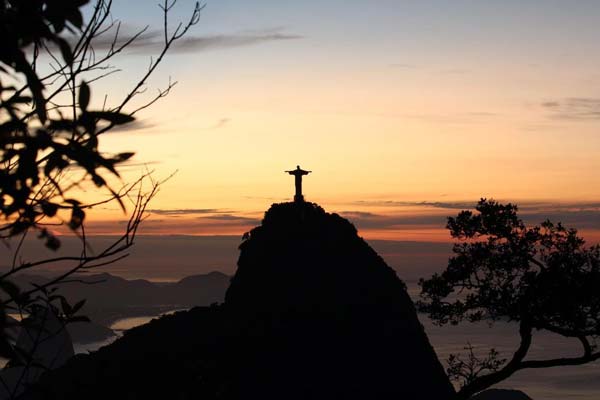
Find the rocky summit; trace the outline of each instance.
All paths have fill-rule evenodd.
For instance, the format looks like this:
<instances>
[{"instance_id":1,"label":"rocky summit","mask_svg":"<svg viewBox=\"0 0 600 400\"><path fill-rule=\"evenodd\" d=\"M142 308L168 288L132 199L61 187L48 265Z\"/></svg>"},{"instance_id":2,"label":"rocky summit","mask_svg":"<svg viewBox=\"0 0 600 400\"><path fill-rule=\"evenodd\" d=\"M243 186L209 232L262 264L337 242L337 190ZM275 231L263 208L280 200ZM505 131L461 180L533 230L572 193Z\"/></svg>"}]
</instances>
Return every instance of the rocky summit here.
<instances>
[{"instance_id":1,"label":"rocky summit","mask_svg":"<svg viewBox=\"0 0 600 400\"><path fill-rule=\"evenodd\" d=\"M454 391L425 334L403 283L377 253L360 237L352 224L338 215L327 213L317 204L298 202L273 205L267 212L262 223L244 236L237 271L227 292L224 304L177 313L131 330L115 343L89 355L77 356L63 368L48 372L25 398L103 398L304 399L452 399Z\"/></svg>"},{"instance_id":2,"label":"rocky summit","mask_svg":"<svg viewBox=\"0 0 600 400\"><path fill-rule=\"evenodd\" d=\"M265 215L261 225L249 232L241 245L237 271L226 294L225 305L250 320L261 320L261 345L266 346L254 362L260 367L248 371L247 383L257 396L262 393L287 393L283 398L305 398L343 398L448 399L454 392L427 338L403 283L379 255L362 239L349 221L336 214L327 213L316 204L303 202L273 204Z\"/></svg>"}]
</instances>

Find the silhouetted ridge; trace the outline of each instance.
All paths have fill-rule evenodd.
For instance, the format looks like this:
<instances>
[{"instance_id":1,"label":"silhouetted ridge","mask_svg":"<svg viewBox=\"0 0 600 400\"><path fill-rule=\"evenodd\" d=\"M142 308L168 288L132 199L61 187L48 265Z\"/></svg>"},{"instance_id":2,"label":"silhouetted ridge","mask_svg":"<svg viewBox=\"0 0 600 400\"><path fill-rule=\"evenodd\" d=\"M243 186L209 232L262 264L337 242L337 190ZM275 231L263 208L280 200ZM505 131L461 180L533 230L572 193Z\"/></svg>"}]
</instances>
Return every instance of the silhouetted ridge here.
<instances>
[{"instance_id":1,"label":"silhouetted ridge","mask_svg":"<svg viewBox=\"0 0 600 400\"><path fill-rule=\"evenodd\" d=\"M257 310L292 307L303 309L329 309L345 305L377 305L385 307L401 301L412 311L404 284L378 254L358 235L354 226L347 220L336 214L327 213L319 206L313 203L283 203L273 205L266 213L261 225L249 232L240 247L241 252L236 273L226 294L225 305Z\"/></svg>"}]
</instances>

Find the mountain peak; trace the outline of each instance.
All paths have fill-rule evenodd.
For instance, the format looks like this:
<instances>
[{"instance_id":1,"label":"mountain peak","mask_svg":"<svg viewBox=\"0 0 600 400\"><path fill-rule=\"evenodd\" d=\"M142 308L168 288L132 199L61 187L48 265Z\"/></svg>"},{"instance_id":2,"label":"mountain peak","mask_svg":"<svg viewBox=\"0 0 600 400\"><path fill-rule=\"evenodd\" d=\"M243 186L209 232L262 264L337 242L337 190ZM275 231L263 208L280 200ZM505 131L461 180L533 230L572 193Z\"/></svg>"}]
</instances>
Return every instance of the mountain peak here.
<instances>
[{"instance_id":1,"label":"mountain peak","mask_svg":"<svg viewBox=\"0 0 600 400\"><path fill-rule=\"evenodd\" d=\"M266 309L286 307L303 308L327 308L357 304L374 304L385 306L399 301L412 307L405 290L405 285L379 255L360 237L352 223L338 215L329 213L315 203L296 202L275 204L267 211L261 225L250 231L241 245L237 271L228 290L225 303L229 305Z\"/></svg>"},{"instance_id":2,"label":"mountain peak","mask_svg":"<svg viewBox=\"0 0 600 400\"><path fill-rule=\"evenodd\" d=\"M261 225L250 231L241 245L237 271L226 294L225 307L247 319L248 329L257 329L261 352L255 366L245 373L245 381L255 394L295 387L305 380L320 391L319 396L309 388L296 398L415 398L448 399L453 396L453 390L428 340L404 285L395 272L359 235L352 223L336 214L328 213L315 203L296 202L273 205L266 213Z\"/></svg>"}]
</instances>

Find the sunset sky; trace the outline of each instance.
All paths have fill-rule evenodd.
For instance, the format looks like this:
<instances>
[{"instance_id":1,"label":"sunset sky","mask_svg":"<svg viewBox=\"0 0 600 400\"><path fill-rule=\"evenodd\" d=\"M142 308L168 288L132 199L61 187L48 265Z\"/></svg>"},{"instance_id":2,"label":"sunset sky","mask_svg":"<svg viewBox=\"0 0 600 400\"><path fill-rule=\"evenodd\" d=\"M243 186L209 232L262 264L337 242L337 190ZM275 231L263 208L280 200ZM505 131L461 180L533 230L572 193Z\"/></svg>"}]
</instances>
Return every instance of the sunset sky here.
<instances>
[{"instance_id":1,"label":"sunset sky","mask_svg":"<svg viewBox=\"0 0 600 400\"><path fill-rule=\"evenodd\" d=\"M152 204L153 215L145 224L143 234L240 234L256 224L270 203L292 199L294 179L283 172L298 165L315 172L305 179L306 198L350 218L367 238L426 241L445 241L444 219L484 197L519 203L528 221L539 222L547 217L566 221L596 241L600 217L600 56L598 52L600 1L534 1L368 1L208 0L200 22L169 56L153 79L149 92L165 86L170 76L179 83L168 97L141 115L132 129L104 136L103 148L108 151L136 151L135 164L125 169L126 181L140 174L144 162L161 178L177 171ZM107 93L116 100L145 69L159 39L151 33L161 29L161 10L148 2L115 0L114 17L122 20L124 33L150 24L150 32L116 63L124 71L92 89L97 102ZM112 233L122 216L116 207L89 214L97 233ZM194 2L178 0L173 22L187 18Z\"/></svg>"}]
</instances>

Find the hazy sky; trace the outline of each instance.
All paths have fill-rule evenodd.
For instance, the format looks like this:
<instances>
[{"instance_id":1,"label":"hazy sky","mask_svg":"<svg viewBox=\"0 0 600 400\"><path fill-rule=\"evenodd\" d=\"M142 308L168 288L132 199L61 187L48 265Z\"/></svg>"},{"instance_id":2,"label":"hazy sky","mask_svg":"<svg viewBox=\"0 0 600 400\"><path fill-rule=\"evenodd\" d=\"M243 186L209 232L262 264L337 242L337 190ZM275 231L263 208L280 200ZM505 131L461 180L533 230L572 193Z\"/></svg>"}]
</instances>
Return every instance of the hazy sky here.
<instances>
[{"instance_id":1,"label":"hazy sky","mask_svg":"<svg viewBox=\"0 0 600 400\"><path fill-rule=\"evenodd\" d=\"M135 150L136 162L147 163L162 177L178 171L153 204L157 214L146 223L147 233L235 234L254 224L270 203L292 198L294 179L282 172L298 165L315 172L305 179L305 196L330 210L347 214L368 236L406 240L444 240L444 217L484 196L523 204L536 223L546 215L570 221L586 230L596 229L600 196L600 56L598 52L600 5L599 1L352 1L286 1L208 0L201 21L167 59L154 78L149 93L167 83L169 75L179 82L171 95L140 116L137 129L108 135L103 144L107 150ZM155 49L151 33L117 62L123 72L95 88L97 102L104 92L115 98L127 88L127 83L142 73ZM115 0L114 17L123 20L125 33L149 24L151 31L159 30L161 13L155 2ZM172 19L185 19L194 2L179 0ZM98 210L95 219L112 220L121 216L115 210ZM127 177L140 173L138 168L129 168ZM99 232L115 230L108 223Z\"/></svg>"}]
</instances>

